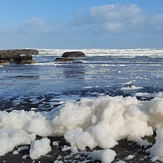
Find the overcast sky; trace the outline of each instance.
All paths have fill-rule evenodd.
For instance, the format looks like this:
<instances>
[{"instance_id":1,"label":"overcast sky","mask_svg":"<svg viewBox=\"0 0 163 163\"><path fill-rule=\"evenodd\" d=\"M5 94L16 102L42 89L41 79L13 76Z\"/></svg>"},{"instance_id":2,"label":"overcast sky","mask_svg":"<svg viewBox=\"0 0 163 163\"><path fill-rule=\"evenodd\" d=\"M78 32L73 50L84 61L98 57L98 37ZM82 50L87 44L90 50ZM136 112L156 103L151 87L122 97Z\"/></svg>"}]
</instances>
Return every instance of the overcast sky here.
<instances>
[{"instance_id":1,"label":"overcast sky","mask_svg":"<svg viewBox=\"0 0 163 163\"><path fill-rule=\"evenodd\" d=\"M27 48L68 48L72 49L89 48L163 48L163 0L0 0L0 49Z\"/></svg>"}]
</instances>

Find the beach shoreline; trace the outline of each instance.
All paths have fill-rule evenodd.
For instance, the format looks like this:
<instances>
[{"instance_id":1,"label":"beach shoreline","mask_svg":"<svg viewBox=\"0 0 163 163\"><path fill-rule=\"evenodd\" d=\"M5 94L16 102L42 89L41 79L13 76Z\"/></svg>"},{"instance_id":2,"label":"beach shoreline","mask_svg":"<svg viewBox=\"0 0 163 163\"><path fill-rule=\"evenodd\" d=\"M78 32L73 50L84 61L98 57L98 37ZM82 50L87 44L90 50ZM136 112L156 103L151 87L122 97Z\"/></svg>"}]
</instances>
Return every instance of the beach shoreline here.
<instances>
[{"instance_id":1,"label":"beach shoreline","mask_svg":"<svg viewBox=\"0 0 163 163\"><path fill-rule=\"evenodd\" d=\"M162 159L159 152L154 154L155 149L159 151L158 141L163 140L158 137L163 131L160 126L163 120L158 118L163 115L161 111L163 97L162 80L162 65L163 59L158 58L140 57L131 58L89 57L84 58L82 62L78 64L64 64L54 63L54 59L53 55L48 56L44 55L40 55L35 57L39 64L27 65L18 65L14 64L1 67L1 92L0 96L1 112L1 140L4 144L0 151L6 155L0 157L0 162L46 162L59 163L59 161L66 162L99 162L103 160L112 159L112 163L137 162L152 162L150 155L155 159ZM31 145L38 140L43 145L42 149L46 151L38 160L32 160L30 155ZM97 151L101 151L97 159L95 155ZM140 143L145 143L149 146L141 146ZM146 150L152 147L149 155ZM109 155L109 157L103 157L103 153ZM45 147L53 148L51 152ZM48 144L41 142L46 139ZM40 153L36 148L35 152ZM64 135L68 133L68 138ZM148 137L143 138L146 134ZM91 154L92 158L88 158ZM151 135L156 132L156 135ZM147 138L147 141L142 140ZM75 145L76 151L73 148Z\"/></svg>"},{"instance_id":2,"label":"beach shoreline","mask_svg":"<svg viewBox=\"0 0 163 163\"><path fill-rule=\"evenodd\" d=\"M50 139L51 143L52 151L47 154L48 155L43 156L36 160L32 160L29 156L29 149L22 150L16 154L12 154L22 146L17 147L11 152L8 153L3 156L0 157L0 162L13 163L15 162L20 163L24 162L25 163L33 163L42 162L51 163L56 161L69 162L80 162L95 163L99 163L102 161L94 160L92 159L87 157L88 153L92 152L88 149L84 151L80 151L77 153L73 153L70 149L69 151L70 145L65 141L64 137L47 137ZM147 163L152 162L150 158L148 153L144 152L150 147L145 148L144 146L140 146L133 142L127 141L126 139L124 140L120 140L116 146L112 148L116 153L117 155L114 160L113 163L115 163L119 161L123 161L127 163L138 163L136 162L143 163ZM152 137L145 137L150 141L154 141L154 136L150 136ZM97 147L93 150L101 150L101 148ZM22 145L29 148L31 147L28 145ZM58 143L58 145L55 145L54 141Z\"/></svg>"},{"instance_id":3,"label":"beach shoreline","mask_svg":"<svg viewBox=\"0 0 163 163\"><path fill-rule=\"evenodd\" d=\"M50 144L52 151L36 160L32 160L29 156L30 145L23 145L23 147L25 146L26 148L22 150L19 151L19 148L21 148L21 146L15 147L14 150L0 157L0 162L14 163L15 162L20 163L24 162L25 163L29 163L34 162L32 163L38 162L42 162L51 163L56 161L69 162L76 162L76 163L80 162L97 163L102 161L95 160L88 158L88 154L92 151L88 148L84 151L77 150L79 151L77 152L72 153L70 144L66 142L63 136L60 137L48 137L51 143ZM152 162L149 156L149 153L146 152L146 149L148 149L152 146L146 146L148 147L138 145L137 143L123 139L125 140L122 140L118 141L118 145L117 145L112 148L116 153L117 154L113 162L114 163L118 162L119 161L123 161L127 163L131 163L129 162L135 163L139 162L146 163ZM11 107L12 101L14 98L9 100L5 103L6 102L3 103L4 109L5 111L6 109ZM30 111L31 109L30 108L34 106L27 100L28 103L26 103L25 108L21 107L22 110ZM155 143L155 136L157 135L153 135L144 138L142 139L146 139L153 144ZM101 148L97 147L96 148L92 150L102 150ZM20 110L20 105L19 105L15 107L19 110ZM37 140L41 139L43 138L37 136ZM45 100L50 99L50 97Z\"/></svg>"}]
</instances>

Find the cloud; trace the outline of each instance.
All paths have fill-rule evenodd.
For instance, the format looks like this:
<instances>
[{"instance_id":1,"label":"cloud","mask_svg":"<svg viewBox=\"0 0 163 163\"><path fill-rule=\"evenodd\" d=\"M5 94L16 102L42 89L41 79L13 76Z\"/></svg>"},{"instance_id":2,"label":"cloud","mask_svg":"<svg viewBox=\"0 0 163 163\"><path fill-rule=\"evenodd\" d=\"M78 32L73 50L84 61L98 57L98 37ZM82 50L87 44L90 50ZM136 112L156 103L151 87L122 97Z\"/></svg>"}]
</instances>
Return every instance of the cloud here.
<instances>
[{"instance_id":1,"label":"cloud","mask_svg":"<svg viewBox=\"0 0 163 163\"><path fill-rule=\"evenodd\" d=\"M113 5L115 4L113 4L109 5L95 6L90 9L89 12L80 17L75 16L72 21L71 25L84 25L88 24L93 26L95 25L101 27L106 30L114 32L115 30L115 32L125 27L128 28L134 24L137 23L141 23L145 18L142 12L139 7L133 4L134 5L127 6L123 6L119 4Z\"/></svg>"},{"instance_id":2,"label":"cloud","mask_svg":"<svg viewBox=\"0 0 163 163\"><path fill-rule=\"evenodd\" d=\"M158 33L162 32L163 34L163 14L158 14L154 15L152 18L151 16L150 22L149 22L151 26L152 26L154 31L156 32L160 32Z\"/></svg>"},{"instance_id":3,"label":"cloud","mask_svg":"<svg viewBox=\"0 0 163 163\"><path fill-rule=\"evenodd\" d=\"M113 5L114 4L110 5L105 5L96 7L92 7L89 12L90 18L94 19L96 23L102 23L106 22L106 23L110 21L113 22L118 22L127 21L125 20L130 21L135 17L141 15L141 11L138 6L134 5L135 4L128 6L123 6L119 4Z\"/></svg>"},{"instance_id":4,"label":"cloud","mask_svg":"<svg viewBox=\"0 0 163 163\"><path fill-rule=\"evenodd\" d=\"M16 26L9 26L3 29L0 29L0 33L1 37L0 42L1 46L7 43L13 44L12 39L16 43L23 46L29 46L34 45L39 47L42 46L61 48L62 47L78 48L95 47L106 47L110 46L115 48L116 46L120 48L125 47L142 47L144 44L146 48L148 45L152 47L152 45L157 47L162 46L161 43L163 40L163 13L152 15L150 13L146 13L138 6L134 4L128 5L129 6L118 4L109 4L111 5L94 6L84 13L82 9L77 10L72 13L72 17L68 20L64 22L60 21L46 22L48 21L38 18L34 18L27 20Z\"/></svg>"},{"instance_id":5,"label":"cloud","mask_svg":"<svg viewBox=\"0 0 163 163\"><path fill-rule=\"evenodd\" d=\"M29 35L34 33L35 31L36 33L41 30L39 29L42 28L44 24L44 21L41 19L37 18L33 18L29 20L27 20L21 24L17 26L9 26L5 28L0 30L1 35L7 36L11 36L9 37L16 35L25 35L29 34Z\"/></svg>"},{"instance_id":6,"label":"cloud","mask_svg":"<svg viewBox=\"0 0 163 163\"><path fill-rule=\"evenodd\" d=\"M37 42L40 43L39 39L41 39L41 35L44 30L45 26L45 24L43 20L38 18L33 18L28 20L27 20L18 25L10 26L8 26L4 28L0 28L0 37L1 35L0 42L0 48L9 48L32 47L36 45L36 47Z\"/></svg>"},{"instance_id":7,"label":"cloud","mask_svg":"<svg viewBox=\"0 0 163 163\"><path fill-rule=\"evenodd\" d=\"M108 33L113 34L142 33L161 31L163 26L163 14L150 16L152 15L146 13L138 6L134 4L127 6L119 4L111 4L109 5L95 6L91 8L88 12L81 15L81 13L74 16L70 24L72 26L82 26L88 29L94 34L99 34L97 33L104 34Z\"/></svg>"},{"instance_id":8,"label":"cloud","mask_svg":"<svg viewBox=\"0 0 163 163\"><path fill-rule=\"evenodd\" d=\"M44 20L37 18L33 18L24 22L17 26L8 27L0 31L4 34L17 35L23 35L40 34L46 37L53 37L54 35L62 37L75 34L74 36L79 34L86 35L103 35L107 34L112 35L124 34L122 35L131 34L152 34L156 33L163 32L163 14L150 15L150 14L144 12L138 5L132 4L128 6L119 4L109 4L111 5L94 6L87 12L83 14L82 9L78 9L77 11L73 12L72 17L66 22L49 24Z\"/></svg>"},{"instance_id":9,"label":"cloud","mask_svg":"<svg viewBox=\"0 0 163 163\"><path fill-rule=\"evenodd\" d=\"M44 21L41 19L37 18L33 18L24 22L19 26L17 30L22 34L24 34L22 33L26 34L30 32L37 32L41 27L42 29L43 24L44 26Z\"/></svg>"}]
</instances>

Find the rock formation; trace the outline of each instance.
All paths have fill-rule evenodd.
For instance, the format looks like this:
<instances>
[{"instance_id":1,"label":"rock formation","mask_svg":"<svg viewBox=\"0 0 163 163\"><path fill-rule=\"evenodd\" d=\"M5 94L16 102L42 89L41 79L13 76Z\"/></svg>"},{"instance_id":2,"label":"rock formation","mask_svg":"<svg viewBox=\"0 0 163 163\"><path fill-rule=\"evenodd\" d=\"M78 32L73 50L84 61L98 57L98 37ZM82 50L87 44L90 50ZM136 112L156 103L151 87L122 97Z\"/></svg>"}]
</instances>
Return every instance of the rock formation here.
<instances>
[{"instance_id":1,"label":"rock formation","mask_svg":"<svg viewBox=\"0 0 163 163\"><path fill-rule=\"evenodd\" d=\"M57 58L56 57L55 62L74 62L74 59L64 58Z\"/></svg>"},{"instance_id":2,"label":"rock formation","mask_svg":"<svg viewBox=\"0 0 163 163\"><path fill-rule=\"evenodd\" d=\"M13 62L18 63L24 63L22 64L28 63L32 63L36 62L32 59L32 55L37 55L39 52L37 50L31 49L17 49L15 50L0 50L0 63L9 63Z\"/></svg>"},{"instance_id":3,"label":"rock formation","mask_svg":"<svg viewBox=\"0 0 163 163\"><path fill-rule=\"evenodd\" d=\"M86 56L83 52L79 51L73 51L69 52L66 52L62 54L62 57L73 58L82 57L86 57Z\"/></svg>"}]
</instances>

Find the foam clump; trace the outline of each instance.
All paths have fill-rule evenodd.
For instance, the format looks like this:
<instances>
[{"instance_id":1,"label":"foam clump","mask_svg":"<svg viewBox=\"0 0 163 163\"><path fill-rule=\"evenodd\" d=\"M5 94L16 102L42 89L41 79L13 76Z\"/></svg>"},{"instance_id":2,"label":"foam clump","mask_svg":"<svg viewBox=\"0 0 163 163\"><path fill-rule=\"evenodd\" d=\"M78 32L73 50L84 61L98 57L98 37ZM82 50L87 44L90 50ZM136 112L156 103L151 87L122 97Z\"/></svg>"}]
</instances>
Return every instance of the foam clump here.
<instances>
[{"instance_id":1,"label":"foam clump","mask_svg":"<svg viewBox=\"0 0 163 163\"><path fill-rule=\"evenodd\" d=\"M151 143L142 139L145 136L151 136L156 131L157 134L156 139L156 143L147 151L154 160L163 160L163 154L158 151L163 151L163 130L162 132L163 124L163 113L162 109L163 103L163 98L158 96L150 101L140 101L133 97L126 97L118 96L114 97L106 96L105 97L93 98L84 98L79 101L75 102L70 101L54 110L46 112L23 111L25 110L7 112L3 111L0 112L0 155L3 155L20 145L31 144L30 155L31 159L37 159L42 155L46 155L50 150L50 140L45 137L51 136L64 136L65 140L71 145L72 149L85 150L88 146L92 151L95 147L99 147L103 149L102 153L100 151L99 158L103 157L101 154L111 152L107 150L118 144L119 140L125 139L136 142L140 145L145 146L151 145ZM44 137L40 141L36 140L36 136ZM40 146L37 150L36 146ZM41 152L45 151L45 153Z\"/></svg>"},{"instance_id":2,"label":"foam clump","mask_svg":"<svg viewBox=\"0 0 163 163\"><path fill-rule=\"evenodd\" d=\"M80 149L83 150L85 150L87 146L88 147L91 149L92 149L97 146L97 144L89 132L83 132L83 129L79 127L77 128L76 128L72 130L68 130L65 134L64 136L67 141L70 142L71 146L75 147L75 146Z\"/></svg>"},{"instance_id":3,"label":"foam clump","mask_svg":"<svg viewBox=\"0 0 163 163\"><path fill-rule=\"evenodd\" d=\"M8 152L13 150L14 148L15 147L19 145L29 144L34 140L36 136L33 134L28 134L22 130L14 129L0 129L0 156L1 156L7 153Z\"/></svg>"},{"instance_id":4,"label":"foam clump","mask_svg":"<svg viewBox=\"0 0 163 163\"><path fill-rule=\"evenodd\" d=\"M95 150L88 155L88 157L89 157L95 160L99 160L103 162L101 163L111 163L114 159L116 155L115 151L111 150L112 149L108 149L106 150Z\"/></svg>"},{"instance_id":5,"label":"foam clump","mask_svg":"<svg viewBox=\"0 0 163 163\"><path fill-rule=\"evenodd\" d=\"M157 134L156 139L156 143L149 149L146 151L150 153L150 157L152 158L152 161L154 161L158 160L163 161L163 129L158 129L156 133Z\"/></svg>"},{"instance_id":6,"label":"foam clump","mask_svg":"<svg viewBox=\"0 0 163 163\"><path fill-rule=\"evenodd\" d=\"M50 140L47 138L42 138L44 139L34 141L32 142L30 150L30 158L33 159L37 159L41 157L39 156L43 156L45 155L52 150L50 144Z\"/></svg>"}]
</instances>

